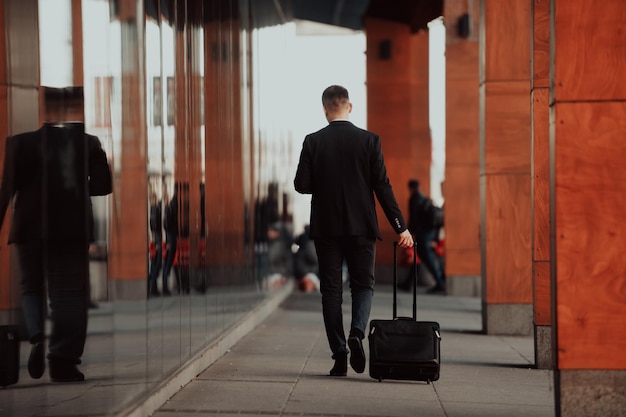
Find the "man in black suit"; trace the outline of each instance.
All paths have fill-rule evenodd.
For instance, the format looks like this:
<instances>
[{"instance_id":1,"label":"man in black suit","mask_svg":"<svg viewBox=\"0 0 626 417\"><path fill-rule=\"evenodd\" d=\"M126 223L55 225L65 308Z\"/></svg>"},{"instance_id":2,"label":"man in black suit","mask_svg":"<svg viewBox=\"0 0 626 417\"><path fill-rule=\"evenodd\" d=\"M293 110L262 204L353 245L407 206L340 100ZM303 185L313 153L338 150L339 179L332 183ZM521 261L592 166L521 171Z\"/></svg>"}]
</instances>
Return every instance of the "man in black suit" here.
<instances>
[{"instance_id":1,"label":"man in black suit","mask_svg":"<svg viewBox=\"0 0 626 417\"><path fill-rule=\"evenodd\" d=\"M13 200L12 221L8 243L14 244L20 266L23 308L28 335L32 346L28 364L29 373L34 378L41 378L45 369L45 294L44 287L47 282L52 326L48 350L49 372L51 380L55 382L84 381L84 376L76 367L80 362L86 338L88 299L88 248L93 239L93 218L90 195L106 195L112 191L111 174L106 156L97 137L84 133L82 87L56 89L43 87L44 101L44 125L36 131L19 134L7 138L0 194L0 227L10 204Z\"/></svg>"},{"instance_id":2,"label":"man in black suit","mask_svg":"<svg viewBox=\"0 0 626 417\"><path fill-rule=\"evenodd\" d=\"M314 133L307 135L304 141L294 182L296 191L305 194L312 194L310 224L310 236L314 241L318 258L324 322L328 340L335 364L330 372L330 376L345 376L347 372L347 356L350 351L350 364L356 372L361 373L365 370L365 355L362 344L369 318L373 293L376 239L381 239L376 213L374 193L390 224L399 237L399 245L403 247L413 246L413 241L395 197L386 172L379 135L354 126L348 119L352 108L347 91L344 87L332 85L323 92L322 101L324 112L329 125ZM343 326L342 301L342 265L345 259L348 268L352 301L352 314L351 327L347 343Z\"/></svg>"}]
</instances>

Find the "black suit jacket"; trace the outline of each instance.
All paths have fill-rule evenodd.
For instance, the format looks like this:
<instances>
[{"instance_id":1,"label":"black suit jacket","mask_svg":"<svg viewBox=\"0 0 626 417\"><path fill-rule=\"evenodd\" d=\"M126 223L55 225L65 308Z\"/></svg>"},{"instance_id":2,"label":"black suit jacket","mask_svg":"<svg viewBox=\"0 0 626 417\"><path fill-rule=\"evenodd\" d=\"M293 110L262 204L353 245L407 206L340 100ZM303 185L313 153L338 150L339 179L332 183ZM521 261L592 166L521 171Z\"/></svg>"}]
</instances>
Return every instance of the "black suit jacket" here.
<instances>
[{"instance_id":1,"label":"black suit jacket","mask_svg":"<svg viewBox=\"0 0 626 417\"><path fill-rule=\"evenodd\" d=\"M404 218L399 208L387 175L379 136L371 132L358 128L348 121L334 121L319 131L306 136L304 141L294 182L296 191L306 194L312 194L311 204L310 235L313 239L320 237L365 236L381 239L376 213L374 193L392 227L398 234L407 229Z\"/></svg>"},{"instance_id":2,"label":"black suit jacket","mask_svg":"<svg viewBox=\"0 0 626 417\"><path fill-rule=\"evenodd\" d=\"M106 195L112 191L111 173L106 156L97 137L84 133L84 125L80 123L69 123L58 127L51 124L46 124L36 131L24 133L7 138L3 171L0 193L0 226L12 199L14 211L9 237L9 243L20 243L39 240L58 241L91 241L93 231L93 216L91 206L90 195Z\"/></svg>"}]
</instances>

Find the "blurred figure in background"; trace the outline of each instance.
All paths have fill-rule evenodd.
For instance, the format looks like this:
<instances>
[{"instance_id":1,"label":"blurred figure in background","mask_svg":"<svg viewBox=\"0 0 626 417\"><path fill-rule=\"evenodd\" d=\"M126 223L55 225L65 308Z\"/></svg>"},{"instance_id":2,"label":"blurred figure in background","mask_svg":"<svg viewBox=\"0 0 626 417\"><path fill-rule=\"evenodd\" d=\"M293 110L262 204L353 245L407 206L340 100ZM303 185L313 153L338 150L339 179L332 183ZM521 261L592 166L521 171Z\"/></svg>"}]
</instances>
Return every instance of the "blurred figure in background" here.
<instances>
[{"instance_id":1,"label":"blurred figure in background","mask_svg":"<svg viewBox=\"0 0 626 417\"><path fill-rule=\"evenodd\" d=\"M151 257L150 267L148 289L148 296L156 296L160 295L157 285L158 278L162 265L162 244L163 240L162 225L162 204L155 193L153 191L150 195L150 203L149 224L151 236L151 249L150 259Z\"/></svg>"},{"instance_id":2,"label":"blurred figure in background","mask_svg":"<svg viewBox=\"0 0 626 417\"><path fill-rule=\"evenodd\" d=\"M266 284L270 287L280 286L287 278L292 276L293 270L293 266L291 250L292 238L287 226L281 222L276 222L269 225L268 230L268 274Z\"/></svg>"},{"instance_id":3,"label":"blurred figure in background","mask_svg":"<svg viewBox=\"0 0 626 417\"><path fill-rule=\"evenodd\" d=\"M305 292L319 291L319 269L317 255L314 242L309 236L310 230L310 225L305 225L303 233L296 238L295 243L298 249L294 255L294 276L300 289Z\"/></svg>"},{"instance_id":4,"label":"blurred figure in background","mask_svg":"<svg viewBox=\"0 0 626 417\"><path fill-rule=\"evenodd\" d=\"M164 227L166 235L166 251L162 274L162 294L165 296L170 296L171 292L169 288L169 275L173 268L176 255L179 228L178 215L178 184L175 184L174 193L171 199L165 208L164 221ZM165 193L164 198L167 199L167 193Z\"/></svg>"},{"instance_id":5,"label":"blurred figure in background","mask_svg":"<svg viewBox=\"0 0 626 417\"><path fill-rule=\"evenodd\" d=\"M423 194L420 190L420 185L418 180L413 179L408 182L408 186L410 191L409 204L409 229L413 235L417 244L417 253L421 262L428 270L436 282L435 286L429 289L428 293L445 293L445 283L442 268L439 261L439 257L435 250L439 240L439 230L442 226L443 222L443 213L441 209L435 206L431 199ZM413 275L409 273L405 281L399 284L399 288L409 291L412 287L413 281Z\"/></svg>"}]
</instances>

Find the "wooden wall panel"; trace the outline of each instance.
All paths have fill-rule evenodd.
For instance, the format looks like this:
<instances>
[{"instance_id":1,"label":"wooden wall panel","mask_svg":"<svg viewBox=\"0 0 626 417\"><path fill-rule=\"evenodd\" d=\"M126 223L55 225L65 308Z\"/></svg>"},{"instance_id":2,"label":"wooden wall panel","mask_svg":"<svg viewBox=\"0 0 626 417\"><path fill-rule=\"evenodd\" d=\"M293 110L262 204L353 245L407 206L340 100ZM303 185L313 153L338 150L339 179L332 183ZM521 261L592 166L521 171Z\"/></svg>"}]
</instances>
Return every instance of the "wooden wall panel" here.
<instances>
[{"instance_id":1,"label":"wooden wall panel","mask_svg":"<svg viewBox=\"0 0 626 417\"><path fill-rule=\"evenodd\" d=\"M626 369L626 298L624 273L626 266L624 225L626 221L626 171L623 164L626 159L626 103L622 102L559 103L555 110L556 230L557 317L558 335L559 369Z\"/></svg>"},{"instance_id":2,"label":"wooden wall panel","mask_svg":"<svg viewBox=\"0 0 626 417\"><path fill-rule=\"evenodd\" d=\"M446 140L445 205L446 273L448 277L459 276L479 276L481 272L479 175L480 171L479 128L479 57L478 34L480 10L479 2L469 2L462 0L447 0L444 4L444 20L446 24ZM463 13L468 13L470 20L470 32L468 38L460 38L457 32L456 23Z\"/></svg>"},{"instance_id":3,"label":"wooden wall panel","mask_svg":"<svg viewBox=\"0 0 626 417\"><path fill-rule=\"evenodd\" d=\"M367 50L367 75L368 85L370 81L375 81L404 85L406 90L406 81L408 78L408 70L411 64L411 51L410 30L407 25L371 18L366 18L365 23ZM386 60L380 59L380 44L384 41L390 41L391 45L391 59Z\"/></svg>"},{"instance_id":4,"label":"wooden wall panel","mask_svg":"<svg viewBox=\"0 0 626 417\"><path fill-rule=\"evenodd\" d=\"M446 89L451 91L446 97L446 165L462 165L479 166L479 145L478 128L479 112L478 105L479 97L477 84L466 80L452 80L448 79ZM476 195L478 184L478 178L473 178L476 183ZM455 64L448 61L449 66ZM446 173L446 183L449 177Z\"/></svg>"},{"instance_id":5,"label":"wooden wall panel","mask_svg":"<svg viewBox=\"0 0 626 417\"><path fill-rule=\"evenodd\" d=\"M531 136L530 127L530 81L526 81L495 82L486 84L485 115L485 174L501 174L505 173L514 174L530 173L531 153L530 141Z\"/></svg>"},{"instance_id":6,"label":"wooden wall panel","mask_svg":"<svg viewBox=\"0 0 626 417\"><path fill-rule=\"evenodd\" d=\"M550 0L534 0L533 21L533 49L532 53L533 61L533 87L536 88L542 87L549 88L550 53L549 49L550 33Z\"/></svg>"},{"instance_id":7,"label":"wooden wall panel","mask_svg":"<svg viewBox=\"0 0 626 417\"><path fill-rule=\"evenodd\" d=\"M533 44L532 91L531 95L532 111L532 130L533 146L532 161L533 207L532 211L533 221L533 257L534 326L552 326L551 282L552 262L550 250L551 229L550 216L550 134L549 130L550 70L550 0L533 0L533 30L532 34ZM536 340L536 364L541 367L548 364L553 365L552 345L547 343L549 339L539 336Z\"/></svg>"},{"instance_id":8,"label":"wooden wall panel","mask_svg":"<svg viewBox=\"0 0 626 417\"><path fill-rule=\"evenodd\" d=\"M531 26L531 17L530 8L532 3L528 1L516 1L484 0L485 8L485 21L489 23L484 26L486 47L484 73L484 79L492 81L499 80L530 80L530 51L529 30ZM523 27L526 30L518 30Z\"/></svg>"},{"instance_id":9,"label":"wooden wall panel","mask_svg":"<svg viewBox=\"0 0 626 417\"><path fill-rule=\"evenodd\" d=\"M533 282L534 280L534 324L537 326L549 326L552 324L551 317L551 291L550 272L551 264L547 261L534 262Z\"/></svg>"},{"instance_id":10,"label":"wooden wall panel","mask_svg":"<svg viewBox=\"0 0 626 417\"><path fill-rule=\"evenodd\" d=\"M558 46L555 50L555 61L562 65L555 65L555 96L558 101L626 99L626 84L623 77L626 72L626 33L623 26L626 21L626 2L622 0L604 0L600 8L595 2L559 0L555 0L557 13L555 13L555 35Z\"/></svg>"},{"instance_id":11,"label":"wooden wall panel","mask_svg":"<svg viewBox=\"0 0 626 417\"><path fill-rule=\"evenodd\" d=\"M485 202L486 226L486 302L495 304L502 303L532 303L532 264L530 255L531 251L531 204L530 181L527 175L491 175L486 178L487 193Z\"/></svg>"},{"instance_id":12,"label":"wooden wall panel","mask_svg":"<svg viewBox=\"0 0 626 417\"><path fill-rule=\"evenodd\" d=\"M550 259L550 174L549 169L550 165L549 148L549 90L544 88L534 90L532 95L533 105L533 217L534 242L533 249L533 260L538 261L545 261Z\"/></svg>"},{"instance_id":13,"label":"wooden wall panel","mask_svg":"<svg viewBox=\"0 0 626 417\"><path fill-rule=\"evenodd\" d=\"M427 32L421 31L409 36L410 56L411 66L408 73L411 98L409 112L409 118L410 122L408 136L410 140L410 159L415 162L411 165L413 169L409 177L420 179L420 189L430 195L430 168L432 157L432 141L429 117L429 36ZM404 178L404 190L408 190L406 183L409 178ZM408 199L408 192L405 197Z\"/></svg>"},{"instance_id":14,"label":"wooden wall panel","mask_svg":"<svg viewBox=\"0 0 626 417\"><path fill-rule=\"evenodd\" d=\"M446 236L446 275L451 276L455 275L470 276L480 276L480 222L478 185L479 171L478 165L448 165L446 169L446 187L445 191L446 201L445 206ZM473 186L467 186L468 182L474 182Z\"/></svg>"},{"instance_id":15,"label":"wooden wall panel","mask_svg":"<svg viewBox=\"0 0 626 417\"><path fill-rule=\"evenodd\" d=\"M468 276L480 276L480 242L479 159L477 62L473 66L476 72L473 78L447 80L446 120L446 150L445 203L446 275L451 276L457 275ZM447 67L455 65L454 54L448 53ZM461 55L465 55L466 50L458 51ZM477 43L473 48L477 50ZM475 55L474 51L469 53Z\"/></svg>"}]
</instances>

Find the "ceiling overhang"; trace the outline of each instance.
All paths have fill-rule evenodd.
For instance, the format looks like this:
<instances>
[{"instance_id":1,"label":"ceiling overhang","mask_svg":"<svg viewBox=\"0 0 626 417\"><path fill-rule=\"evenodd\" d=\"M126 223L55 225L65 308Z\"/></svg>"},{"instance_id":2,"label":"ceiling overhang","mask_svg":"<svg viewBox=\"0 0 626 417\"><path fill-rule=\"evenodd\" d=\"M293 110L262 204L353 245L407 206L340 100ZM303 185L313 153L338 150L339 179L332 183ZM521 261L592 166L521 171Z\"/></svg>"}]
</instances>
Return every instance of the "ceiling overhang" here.
<instances>
[{"instance_id":1,"label":"ceiling overhang","mask_svg":"<svg viewBox=\"0 0 626 417\"><path fill-rule=\"evenodd\" d=\"M408 25L412 33L422 30L427 30L429 22L435 19L443 14L443 0L305 0L292 0L293 18L307 20L358 30L363 30L364 19L368 17L396 22Z\"/></svg>"},{"instance_id":2,"label":"ceiling overhang","mask_svg":"<svg viewBox=\"0 0 626 417\"><path fill-rule=\"evenodd\" d=\"M293 19L306 20L356 30L363 30L365 18L373 18L406 24L413 33L428 29L428 23L443 14L443 0L249 0L248 7L250 7L252 16L259 20L253 26L264 26L284 23ZM144 0L147 15L156 19L160 15L168 21L176 21L175 17L184 18L188 15L197 18L203 15L203 20L208 21L238 16L240 9L238 0L214 0L210 1L186 0ZM117 5L120 0L114 0L113 5Z\"/></svg>"}]
</instances>

